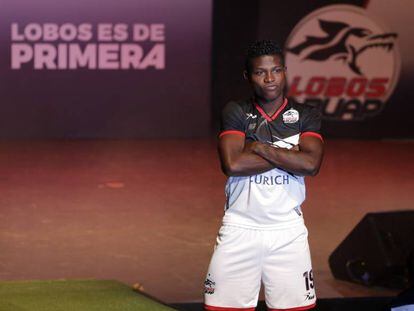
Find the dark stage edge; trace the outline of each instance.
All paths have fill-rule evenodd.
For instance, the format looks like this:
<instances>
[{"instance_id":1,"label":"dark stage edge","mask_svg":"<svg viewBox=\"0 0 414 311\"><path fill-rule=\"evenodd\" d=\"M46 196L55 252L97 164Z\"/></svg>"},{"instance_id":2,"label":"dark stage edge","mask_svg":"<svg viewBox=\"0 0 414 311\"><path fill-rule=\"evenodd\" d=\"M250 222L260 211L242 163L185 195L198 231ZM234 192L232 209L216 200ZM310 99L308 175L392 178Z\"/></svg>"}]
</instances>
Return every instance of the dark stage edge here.
<instances>
[{"instance_id":1,"label":"dark stage edge","mask_svg":"<svg viewBox=\"0 0 414 311\"><path fill-rule=\"evenodd\" d=\"M393 298L394 297L359 297L355 298L338 298L322 299L318 299L316 307L309 310L318 311L384 311L389 310L389 306ZM203 303L174 303L169 305L175 309L181 311L203 311ZM267 309L264 301L260 301L257 306L256 311L267 311Z\"/></svg>"}]
</instances>

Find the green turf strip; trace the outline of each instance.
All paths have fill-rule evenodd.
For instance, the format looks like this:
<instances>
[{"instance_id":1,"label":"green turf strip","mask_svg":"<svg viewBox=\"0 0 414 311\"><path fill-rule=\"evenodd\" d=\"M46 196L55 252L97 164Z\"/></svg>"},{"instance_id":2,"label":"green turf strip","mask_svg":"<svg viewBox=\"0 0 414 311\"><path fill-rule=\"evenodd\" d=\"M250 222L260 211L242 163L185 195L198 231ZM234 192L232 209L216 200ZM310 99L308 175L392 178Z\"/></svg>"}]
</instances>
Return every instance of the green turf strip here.
<instances>
[{"instance_id":1,"label":"green turf strip","mask_svg":"<svg viewBox=\"0 0 414 311\"><path fill-rule=\"evenodd\" d=\"M16 281L0 282L0 311L67 311L71 310L76 311L105 311L120 310L124 311L133 310L146 310L151 311L164 310L168 311L173 309L150 299L132 290L132 288L119 282L110 280L56 280L54 281Z\"/></svg>"}]
</instances>

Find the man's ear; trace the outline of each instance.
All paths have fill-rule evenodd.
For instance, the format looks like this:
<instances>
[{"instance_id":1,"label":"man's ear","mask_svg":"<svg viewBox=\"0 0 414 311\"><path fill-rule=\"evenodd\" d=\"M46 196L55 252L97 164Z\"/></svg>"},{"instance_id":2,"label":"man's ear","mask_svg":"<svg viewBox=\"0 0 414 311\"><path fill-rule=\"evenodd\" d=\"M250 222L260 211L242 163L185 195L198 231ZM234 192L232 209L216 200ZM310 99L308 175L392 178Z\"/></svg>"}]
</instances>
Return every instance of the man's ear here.
<instances>
[{"instance_id":1,"label":"man's ear","mask_svg":"<svg viewBox=\"0 0 414 311\"><path fill-rule=\"evenodd\" d=\"M243 72L243 76L245 80L249 80L248 72L245 70Z\"/></svg>"}]
</instances>

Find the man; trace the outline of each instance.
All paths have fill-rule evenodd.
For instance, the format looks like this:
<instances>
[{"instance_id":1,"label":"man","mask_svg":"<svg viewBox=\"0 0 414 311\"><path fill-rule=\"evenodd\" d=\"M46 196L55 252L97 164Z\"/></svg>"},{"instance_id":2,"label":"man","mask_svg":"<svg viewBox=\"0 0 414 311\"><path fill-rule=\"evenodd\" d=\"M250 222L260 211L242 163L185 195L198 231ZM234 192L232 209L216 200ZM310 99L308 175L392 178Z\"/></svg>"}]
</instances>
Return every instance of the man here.
<instances>
[{"instance_id":1,"label":"man","mask_svg":"<svg viewBox=\"0 0 414 311\"><path fill-rule=\"evenodd\" d=\"M254 91L254 99L240 102L231 102L224 108L222 118L222 128L219 138L219 151L223 172L229 177L226 186L227 199L223 224L219 232L214 253L211 260L205 284L205 310L254 310L257 303L261 281L264 285L266 304L270 310L305 310L314 307L316 301L311 263L307 238L307 231L300 206L305 198L304 176L318 174L323 155L323 142L320 133L320 114L318 109L289 101L285 98L286 72L282 50L272 41L257 41L248 48L244 76Z\"/></svg>"}]
</instances>

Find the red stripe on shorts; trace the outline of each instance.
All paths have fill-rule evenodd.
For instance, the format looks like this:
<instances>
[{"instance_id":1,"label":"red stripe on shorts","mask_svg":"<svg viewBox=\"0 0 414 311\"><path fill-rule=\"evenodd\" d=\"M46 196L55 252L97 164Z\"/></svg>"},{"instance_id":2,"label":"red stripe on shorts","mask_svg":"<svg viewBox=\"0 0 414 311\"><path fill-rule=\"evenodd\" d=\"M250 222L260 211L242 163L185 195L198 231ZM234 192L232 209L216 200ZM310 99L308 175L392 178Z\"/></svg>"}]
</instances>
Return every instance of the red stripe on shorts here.
<instances>
[{"instance_id":1,"label":"red stripe on shorts","mask_svg":"<svg viewBox=\"0 0 414 311\"><path fill-rule=\"evenodd\" d=\"M268 311L294 311L307 310L312 308L316 306L316 303L313 303L313 304L306 306L298 307L283 309L276 309L268 308Z\"/></svg>"},{"instance_id":2,"label":"red stripe on shorts","mask_svg":"<svg viewBox=\"0 0 414 311\"><path fill-rule=\"evenodd\" d=\"M224 311L228 310L241 311L254 311L255 309L255 307L245 308L241 308L223 307L218 307L214 306L204 305L204 309L206 310L213 311Z\"/></svg>"}]
</instances>

